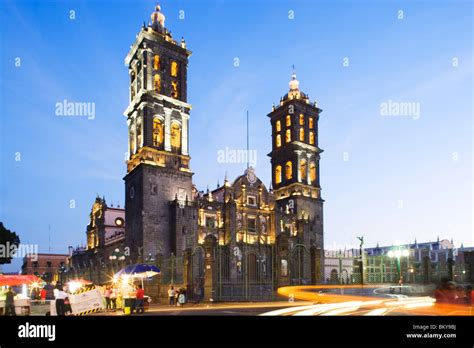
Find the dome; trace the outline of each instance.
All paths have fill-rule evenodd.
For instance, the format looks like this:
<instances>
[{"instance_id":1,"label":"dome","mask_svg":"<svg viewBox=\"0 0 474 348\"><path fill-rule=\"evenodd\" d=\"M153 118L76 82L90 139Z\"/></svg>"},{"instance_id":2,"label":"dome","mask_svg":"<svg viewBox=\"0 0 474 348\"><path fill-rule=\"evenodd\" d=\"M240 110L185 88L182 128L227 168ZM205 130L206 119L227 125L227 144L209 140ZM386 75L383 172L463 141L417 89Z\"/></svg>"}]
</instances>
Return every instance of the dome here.
<instances>
[{"instance_id":1,"label":"dome","mask_svg":"<svg viewBox=\"0 0 474 348\"><path fill-rule=\"evenodd\" d=\"M299 90L299 82L296 78L296 73L295 75L293 72L291 81L289 83L290 91Z\"/></svg>"},{"instance_id":2,"label":"dome","mask_svg":"<svg viewBox=\"0 0 474 348\"><path fill-rule=\"evenodd\" d=\"M154 12L152 13L150 17L151 19L153 28L156 30L155 28L163 30L165 26L165 17L163 13L162 14L160 5L157 5Z\"/></svg>"}]
</instances>

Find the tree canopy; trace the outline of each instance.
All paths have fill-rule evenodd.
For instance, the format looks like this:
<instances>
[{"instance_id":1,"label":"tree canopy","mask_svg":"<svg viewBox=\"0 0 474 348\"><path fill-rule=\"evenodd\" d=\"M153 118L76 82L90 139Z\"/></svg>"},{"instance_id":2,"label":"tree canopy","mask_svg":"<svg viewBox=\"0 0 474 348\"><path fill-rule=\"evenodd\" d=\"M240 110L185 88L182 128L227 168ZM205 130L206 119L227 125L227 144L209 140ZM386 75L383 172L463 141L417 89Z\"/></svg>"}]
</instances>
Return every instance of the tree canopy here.
<instances>
[{"instance_id":1,"label":"tree canopy","mask_svg":"<svg viewBox=\"0 0 474 348\"><path fill-rule=\"evenodd\" d=\"M20 238L15 232L11 231L4 226L2 222L0 222L0 264L7 264L11 263L12 257L13 259L12 251L16 251L20 243Z\"/></svg>"}]
</instances>

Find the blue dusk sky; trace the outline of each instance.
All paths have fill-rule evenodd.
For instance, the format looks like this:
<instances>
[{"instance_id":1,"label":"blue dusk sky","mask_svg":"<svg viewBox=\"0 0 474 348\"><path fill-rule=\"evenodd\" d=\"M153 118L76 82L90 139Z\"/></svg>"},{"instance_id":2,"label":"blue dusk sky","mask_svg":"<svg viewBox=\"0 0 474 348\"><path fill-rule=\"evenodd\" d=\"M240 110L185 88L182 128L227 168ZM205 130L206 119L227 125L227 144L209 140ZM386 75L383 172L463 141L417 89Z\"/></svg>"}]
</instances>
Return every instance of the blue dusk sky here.
<instances>
[{"instance_id":1,"label":"blue dusk sky","mask_svg":"<svg viewBox=\"0 0 474 348\"><path fill-rule=\"evenodd\" d=\"M223 1L164 1L160 2L166 18L166 26L178 41L183 35L191 52L188 74L188 100L193 105L190 122L190 151L194 182L200 189L213 188L227 176L232 180L245 171L246 163L219 163L219 150L241 150L246 148L246 110L250 111L250 148L257 151L256 174L268 185L270 177L271 128L267 114L287 91L293 64L302 90L323 109L319 124L319 144L322 149L320 174L324 204L325 247L331 249L357 246L356 236L364 235L367 246L383 245L453 238L455 245L473 245L472 106L473 80L472 29L473 17L472 1ZM105 196L108 203L123 204L127 126L123 112L127 107L129 78L124 59L144 20L148 23L155 1L1 1L0 158L0 221L19 234L23 243L39 245L39 252L67 253L67 246L85 243L85 232L92 204L97 194ZM64 101L95 103L95 118L56 116L56 103ZM408 102L412 108L397 116L396 107ZM5 272L18 270L22 261L16 260L12 265L3 267Z\"/></svg>"}]
</instances>

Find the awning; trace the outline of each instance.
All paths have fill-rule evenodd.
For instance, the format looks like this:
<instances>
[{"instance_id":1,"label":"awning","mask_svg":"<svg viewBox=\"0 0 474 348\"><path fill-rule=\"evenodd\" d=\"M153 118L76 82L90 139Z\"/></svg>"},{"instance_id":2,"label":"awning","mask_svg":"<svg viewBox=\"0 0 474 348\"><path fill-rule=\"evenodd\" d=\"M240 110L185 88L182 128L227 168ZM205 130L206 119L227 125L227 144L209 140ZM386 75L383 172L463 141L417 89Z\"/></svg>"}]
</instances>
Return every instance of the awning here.
<instances>
[{"instance_id":1,"label":"awning","mask_svg":"<svg viewBox=\"0 0 474 348\"><path fill-rule=\"evenodd\" d=\"M41 285L44 281L38 277L34 275L0 275L0 286L17 286L25 284L28 285Z\"/></svg>"}]
</instances>

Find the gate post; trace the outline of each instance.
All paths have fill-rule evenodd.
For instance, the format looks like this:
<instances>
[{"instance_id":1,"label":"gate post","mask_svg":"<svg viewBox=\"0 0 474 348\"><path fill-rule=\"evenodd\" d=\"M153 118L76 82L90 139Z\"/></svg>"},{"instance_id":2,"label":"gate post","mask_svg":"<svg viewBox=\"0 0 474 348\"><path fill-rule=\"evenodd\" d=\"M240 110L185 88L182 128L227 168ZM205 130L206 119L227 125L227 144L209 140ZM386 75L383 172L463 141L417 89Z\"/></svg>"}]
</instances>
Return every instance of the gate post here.
<instances>
[{"instance_id":1,"label":"gate post","mask_svg":"<svg viewBox=\"0 0 474 348\"><path fill-rule=\"evenodd\" d=\"M311 271L311 280L312 284L316 284L324 282L322 280L323 259L321 249L314 246L313 245L310 249Z\"/></svg>"},{"instance_id":2,"label":"gate post","mask_svg":"<svg viewBox=\"0 0 474 348\"><path fill-rule=\"evenodd\" d=\"M193 289L192 264L192 250L188 248L183 251L183 284L186 288L186 293L188 297L192 297L194 293Z\"/></svg>"},{"instance_id":3,"label":"gate post","mask_svg":"<svg viewBox=\"0 0 474 348\"><path fill-rule=\"evenodd\" d=\"M204 258L204 300L208 300L212 299L215 300L215 287L216 283L215 274L215 258L216 242L216 238L211 235L207 235L204 241L204 249L205 253Z\"/></svg>"}]
</instances>

